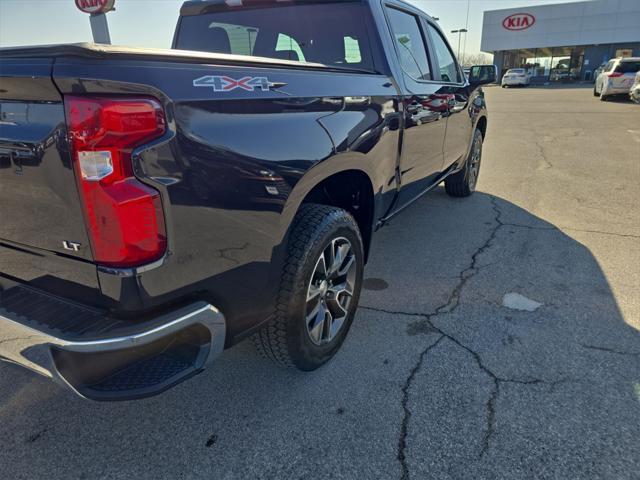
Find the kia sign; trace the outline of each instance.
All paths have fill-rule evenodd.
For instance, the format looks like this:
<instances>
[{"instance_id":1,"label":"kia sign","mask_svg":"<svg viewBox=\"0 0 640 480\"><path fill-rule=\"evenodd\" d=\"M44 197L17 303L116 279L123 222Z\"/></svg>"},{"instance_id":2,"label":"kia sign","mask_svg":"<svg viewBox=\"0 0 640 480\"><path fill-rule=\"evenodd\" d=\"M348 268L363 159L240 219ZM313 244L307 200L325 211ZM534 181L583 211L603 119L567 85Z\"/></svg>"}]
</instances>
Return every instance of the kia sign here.
<instances>
[{"instance_id":1,"label":"kia sign","mask_svg":"<svg viewBox=\"0 0 640 480\"><path fill-rule=\"evenodd\" d=\"M98 14L105 13L113 9L114 7L115 0L75 0L76 7L83 12L91 14Z\"/></svg>"},{"instance_id":2,"label":"kia sign","mask_svg":"<svg viewBox=\"0 0 640 480\"><path fill-rule=\"evenodd\" d=\"M536 19L533 15L525 13L517 13L519 14L514 14L504 19L502 24L505 29L513 31L518 31L527 29L534 25L536 21Z\"/></svg>"}]
</instances>

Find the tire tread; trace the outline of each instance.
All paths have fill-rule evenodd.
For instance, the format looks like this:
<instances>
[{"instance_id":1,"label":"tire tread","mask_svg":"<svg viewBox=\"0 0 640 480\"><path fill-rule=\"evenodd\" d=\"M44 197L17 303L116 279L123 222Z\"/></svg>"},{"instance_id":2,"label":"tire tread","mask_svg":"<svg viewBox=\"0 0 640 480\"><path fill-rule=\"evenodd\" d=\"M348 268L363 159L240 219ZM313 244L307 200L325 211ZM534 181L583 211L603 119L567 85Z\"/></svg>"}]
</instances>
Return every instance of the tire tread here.
<instances>
[{"instance_id":1,"label":"tire tread","mask_svg":"<svg viewBox=\"0 0 640 480\"><path fill-rule=\"evenodd\" d=\"M445 179L445 190L448 195L452 197L462 198L472 195L472 192L469 186L467 175L467 171L472 151L471 151L466 161L463 169ZM478 135L482 136L482 134L477 128L474 132L473 142L475 143L477 134Z\"/></svg>"},{"instance_id":2,"label":"tire tread","mask_svg":"<svg viewBox=\"0 0 640 480\"><path fill-rule=\"evenodd\" d=\"M331 219L346 219L356 231L359 231L356 222L349 213L339 208L312 203L302 205L293 222L291 231L286 259L284 264L281 283L276 303L274 316L263 329L253 335L252 339L255 347L261 356L267 358L284 367L293 368L297 367L295 360L292 355L288 340L291 336L288 309L291 297L303 287L298 277L298 272L307 259L309 249L314 237L321 235L327 230L331 228Z\"/></svg>"}]
</instances>

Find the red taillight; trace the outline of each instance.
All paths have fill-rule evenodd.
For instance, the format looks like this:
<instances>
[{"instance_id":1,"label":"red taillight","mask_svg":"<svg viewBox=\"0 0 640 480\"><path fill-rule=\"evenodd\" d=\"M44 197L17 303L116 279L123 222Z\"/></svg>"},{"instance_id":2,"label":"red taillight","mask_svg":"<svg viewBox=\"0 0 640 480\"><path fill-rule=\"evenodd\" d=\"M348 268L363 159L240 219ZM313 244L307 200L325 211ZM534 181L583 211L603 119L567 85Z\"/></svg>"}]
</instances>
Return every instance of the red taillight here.
<instances>
[{"instance_id":1,"label":"red taillight","mask_svg":"<svg viewBox=\"0 0 640 480\"><path fill-rule=\"evenodd\" d=\"M167 243L163 212L160 196L157 191L137 180L133 174L131 155L133 149L163 135L166 130L164 111L156 99L148 98L111 98L66 96L65 105L69 132L73 150L75 168L95 261L103 265L117 267L129 267L143 264L159 259L165 252Z\"/></svg>"},{"instance_id":2,"label":"red taillight","mask_svg":"<svg viewBox=\"0 0 640 480\"><path fill-rule=\"evenodd\" d=\"M623 75L623 73L615 72L611 72L613 73L609 73L606 75L610 78L615 78L622 77Z\"/></svg>"}]
</instances>

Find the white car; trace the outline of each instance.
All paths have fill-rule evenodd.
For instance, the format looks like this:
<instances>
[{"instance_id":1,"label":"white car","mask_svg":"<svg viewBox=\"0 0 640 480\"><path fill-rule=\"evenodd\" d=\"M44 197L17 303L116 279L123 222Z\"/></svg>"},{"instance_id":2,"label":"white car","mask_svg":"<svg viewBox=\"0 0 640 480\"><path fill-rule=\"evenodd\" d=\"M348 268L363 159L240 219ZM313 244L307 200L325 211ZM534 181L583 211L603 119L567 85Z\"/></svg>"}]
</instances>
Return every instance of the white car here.
<instances>
[{"instance_id":1,"label":"white car","mask_svg":"<svg viewBox=\"0 0 640 480\"><path fill-rule=\"evenodd\" d=\"M630 91L630 97L633 102L637 104L640 104L640 72L639 70L636 74L634 83Z\"/></svg>"},{"instance_id":2,"label":"white car","mask_svg":"<svg viewBox=\"0 0 640 480\"><path fill-rule=\"evenodd\" d=\"M502 88L506 88L508 86L528 86L530 83L530 76L524 68L517 68L515 69L509 69L503 77L502 80Z\"/></svg>"},{"instance_id":3,"label":"white car","mask_svg":"<svg viewBox=\"0 0 640 480\"><path fill-rule=\"evenodd\" d=\"M602 101L606 101L611 95L628 95L634 82L635 76L640 69L640 57L630 57L628 58L618 58L610 60L606 65L601 73L597 77L594 88L594 96L599 96Z\"/></svg>"}]
</instances>

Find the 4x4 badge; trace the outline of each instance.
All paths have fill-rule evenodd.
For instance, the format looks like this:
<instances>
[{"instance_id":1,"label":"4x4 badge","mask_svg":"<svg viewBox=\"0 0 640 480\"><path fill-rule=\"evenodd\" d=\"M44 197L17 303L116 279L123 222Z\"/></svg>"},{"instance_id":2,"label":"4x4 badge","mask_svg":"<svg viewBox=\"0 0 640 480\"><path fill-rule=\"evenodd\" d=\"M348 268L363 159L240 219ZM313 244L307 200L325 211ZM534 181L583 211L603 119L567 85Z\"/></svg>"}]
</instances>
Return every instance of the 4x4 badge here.
<instances>
[{"instance_id":1,"label":"4x4 badge","mask_svg":"<svg viewBox=\"0 0 640 480\"><path fill-rule=\"evenodd\" d=\"M240 79L236 79L226 76L203 76L193 81L193 87L205 87L212 88L216 92L229 92L237 89L241 89L252 92L257 89L263 91L268 91L277 84L271 83L267 77L244 77Z\"/></svg>"}]
</instances>

